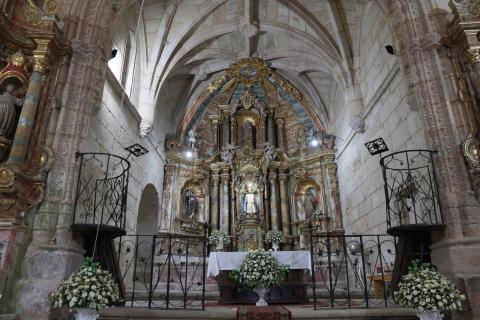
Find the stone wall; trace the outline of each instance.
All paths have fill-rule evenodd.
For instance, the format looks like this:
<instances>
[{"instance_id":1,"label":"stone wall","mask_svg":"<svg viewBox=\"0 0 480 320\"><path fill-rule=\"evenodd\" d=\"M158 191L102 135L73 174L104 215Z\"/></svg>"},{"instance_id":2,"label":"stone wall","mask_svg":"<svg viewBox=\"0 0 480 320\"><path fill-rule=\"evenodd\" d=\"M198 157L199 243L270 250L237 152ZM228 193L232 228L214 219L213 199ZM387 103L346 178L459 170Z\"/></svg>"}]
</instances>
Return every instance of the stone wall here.
<instances>
[{"instance_id":1,"label":"stone wall","mask_svg":"<svg viewBox=\"0 0 480 320\"><path fill-rule=\"evenodd\" d=\"M408 97L407 83L404 76L401 72L395 56L387 53L384 46L388 44L393 44L393 38L380 7L374 4L365 7L365 14L362 21L360 33L358 65L356 69L356 74L362 94L364 107L363 114L366 124L364 133L355 133L349 127L345 117L335 116L336 121L335 125L336 135L344 140L337 139L337 148L338 176L344 224L346 233L386 233L386 224L385 198L381 168L379 162L380 156L371 156L363 144L382 136L391 152L400 151L408 149L421 149L426 148L425 137L421 115L408 104ZM335 113L339 115L348 113L341 105Z\"/></svg>"},{"instance_id":2,"label":"stone wall","mask_svg":"<svg viewBox=\"0 0 480 320\"><path fill-rule=\"evenodd\" d=\"M133 155L128 159L131 163L127 204L127 234L135 233L138 213L142 192L148 184L152 184L160 195L162 191L164 158L163 157L163 136L159 137L150 135L142 139L138 134L138 125L141 118L127 96L123 96L123 106L121 88L112 73L109 71L104 89L102 102L101 106L93 110L88 132L88 138L81 152L104 152L114 154L126 158L128 153L124 148L135 143L139 143L150 151L146 154L137 158Z\"/></svg>"}]
</instances>

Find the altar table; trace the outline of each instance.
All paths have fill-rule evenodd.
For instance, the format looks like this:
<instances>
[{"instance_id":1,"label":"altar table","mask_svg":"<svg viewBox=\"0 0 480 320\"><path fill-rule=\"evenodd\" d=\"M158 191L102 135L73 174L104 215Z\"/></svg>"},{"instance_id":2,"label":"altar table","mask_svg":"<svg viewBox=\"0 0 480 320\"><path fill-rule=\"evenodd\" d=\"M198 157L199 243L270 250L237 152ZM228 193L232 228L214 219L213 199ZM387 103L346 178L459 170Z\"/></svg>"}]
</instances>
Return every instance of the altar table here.
<instances>
[{"instance_id":1,"label":"altar table","mask_svg":"<svg viewBox=\"0 0 480 320\"><path fill-rule=\"evenodd\" d=\"M208 277L213 276L217 276L221 271L239 269L245 257L248 253L246 252L210 252L207 274ZM311 256L309 251L277 251L275 252L271 252L281 265L288 265L290 269L302 269L311 271Z\"/></svg>"},{"instance_id":2,"label":"altar table","mask_svg":"<svg viewBox=\"0 0 480 320\"><path fill-rule=\"evenodd\" d=\"M307 284L303 281L303 275L306 269L311 273L311 256L309 251L278 251L271 253L280 264L289 266L290 270L281 286L272 288L268 295L266 300L270 303L303 303L307 302L306 293ZM210 252L207 274L208 277L215 277L220 291L219 304L240 303L240 304L251 303L255 303L258 298L256 294L251 291L241 290L228 276L228 271L235 269L239 269L245 257L249 253L245 252Z\"/></svg>"}]
</instances>

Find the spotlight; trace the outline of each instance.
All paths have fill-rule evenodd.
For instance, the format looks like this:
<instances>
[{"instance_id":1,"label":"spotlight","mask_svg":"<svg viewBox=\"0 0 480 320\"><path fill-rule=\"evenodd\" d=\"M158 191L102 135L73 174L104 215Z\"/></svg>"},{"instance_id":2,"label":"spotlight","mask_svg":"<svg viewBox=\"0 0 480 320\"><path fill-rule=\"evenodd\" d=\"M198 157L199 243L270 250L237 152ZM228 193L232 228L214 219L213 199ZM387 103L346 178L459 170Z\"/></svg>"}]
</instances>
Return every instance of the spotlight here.
<instances>
[{"instance_id":1,"label":"spotlight","mask_svg":"<svg viewBox=\"0 0 480 320\"><path fill-rule=\"evenodd\" d=\"M319 141L317 139L313 139L310 141L310 145L313 147L317 147L319 145Z\"/></svg>"},{"instance_id":2,"label":"spotlight","mask_svg":"<svg viewBox=\"0 0 480 320\"><path fill-rule=\"evenodd\" d=\"M186 151L185 154L185 156L189 159L193 158L193 152L191 151Z\"/></svg>"},{"instance_id":3,"label":"spotlight","mask_svg":"<svg viewBox=\"0 0 480 320\"><path fill-rule=\"evenodd\" d=\"M392 55L395 55L395 51L393 47L394 46L388 45L386 45L385 48L387 52L388 53Z\"/></svg>"}]
</instances>

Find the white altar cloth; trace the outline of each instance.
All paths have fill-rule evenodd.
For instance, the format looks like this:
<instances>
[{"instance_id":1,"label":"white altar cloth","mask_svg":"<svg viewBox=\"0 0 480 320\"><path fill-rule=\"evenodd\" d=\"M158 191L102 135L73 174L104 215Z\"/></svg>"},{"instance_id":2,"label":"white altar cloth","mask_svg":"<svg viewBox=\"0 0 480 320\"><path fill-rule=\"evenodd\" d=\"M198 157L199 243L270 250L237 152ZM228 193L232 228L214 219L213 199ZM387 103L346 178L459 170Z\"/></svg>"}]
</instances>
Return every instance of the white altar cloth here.
<instances>
[{"instance_id":1,"label":"white altar cloth","mask_svg":"<svg viewBox=\"0 0 480 320\"><path fill-rule=\"evenodd\" d=\"M209 256L209 260L207 273L207 277L216 276L223 270L228 270L239 269L244 259L248 252L211 252ZM311 256L309 251L277 251L275 252L271 252L281 265L288 265L290 269L307 269L311 272Z\"/></svg>"}]
</instances>

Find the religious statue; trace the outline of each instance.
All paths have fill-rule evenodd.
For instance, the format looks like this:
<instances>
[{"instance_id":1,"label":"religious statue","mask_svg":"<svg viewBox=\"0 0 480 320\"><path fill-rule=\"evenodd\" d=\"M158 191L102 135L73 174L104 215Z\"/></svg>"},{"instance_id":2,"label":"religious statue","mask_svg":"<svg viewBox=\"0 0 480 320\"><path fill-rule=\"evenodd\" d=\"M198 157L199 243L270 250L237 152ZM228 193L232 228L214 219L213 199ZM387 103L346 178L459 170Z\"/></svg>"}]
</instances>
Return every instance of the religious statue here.
<instances>
[{"instance_id":1,"label":"religious statue","mask_svg":"<svg viewBox=\"0 0 480 320\"><path fill-rule=\"evenodd\" d=\"M192 149L193 151L196 147L196 140L195 127L188 131L188 135L187 142L188 148Z\"/></svg>"},{"instance_id":2,"label":"religious statue","mask_svg":"<svg viewBox=\"0 0 480 320\"><path fill-rule=\"evenodd\" d=\"M242 212L244 216L253 216L257 214L258 210L256 202L255 188L252 182L248 182L246 186L246 188L243 205Z\"/></svg>"},{"instance_id":3,"label":"religious statue","mask_svg":"<svg viewBox=\"0 0 480 320\"><path fill-rule=\"evenodd\" d=\"M20 107L23 103L22 99L18 98L13 94L15 87L12 83L8 83L5 88L5 92L0 96L0 137L3 137L7 139L11 139L12 134L15 127L16 115L16 107Z\"/></svg>"},{"instance_id":4,"label":"religious statue","mask_svg":"<svg viewBox=\"0 0 480 320\"><path fill-rule=\"evenodd\" d=\"M311 218L315 212L318 206L317 191L314 187L307 189L303 205L306 218Z\"/></svg>"},{"instance_id":5,"label":"religious statue","mask_svg":"<svg viewBox=\"0 0 480 320\"><path fill-rule=\"evenodd\" d=\"M302 221L306 219L305 214L305 206L304 208L305 196L303 195L296 198L297 217L298 221Z\"/></svg>"},{"instance_id":6,"label":"religious statue","mask_svg":"<svg viewBox=\"0 0 480 320\"><path fill-rule=\"evenodd\" d=\"M255 107L263 117L266 117L267 115L265 109L265 102L261 100L256 99L255 102Z\"/></svg>"},{"instance_id":7,"label":"religious statue","mask_svg":"<svg viewBox=\"0 0 480 320\"><path fill-rule=\"evenodd\" d=\"M198 200L195 194L192 190L188 189L185 193L184 198L184 217L193 219L195 215L198 205Z\"/></svg>"},{"instance_id":8,"label":"religious statue","mask_svg":"<svg viewBox=\"0 0 480 320\"><path fill-rule=\"evenodd\" d=\"M227 143L225 147L221 153L221 159L225 162L231 165L232 164L235 153L235 149L239 148L234 146L228 143Z\"/></svg>"},{"instance_id":9,"label":"religious statue","mask_svg":"<svg viewBox=\"0 0 480 320\"><path fill-rule=\"evenodd\" d=\"M296 142L298 143L300 149L302 149L306 148L306 144L307 132L304 126L300 126L295 133Z\"/></svg>"},{"instance_id":10,"label":"religious statue","mask_svg":"<svg viewBox=\"0 0 480 320\"><path fill-rule=\"evenodd\" d=\"M267 143L265 143L261 146L263 147L264 155L264 156L267 161L267 163L269 163L273 160L274 156L274 148L271 144Z\"/></svg>"}]
</instances>

